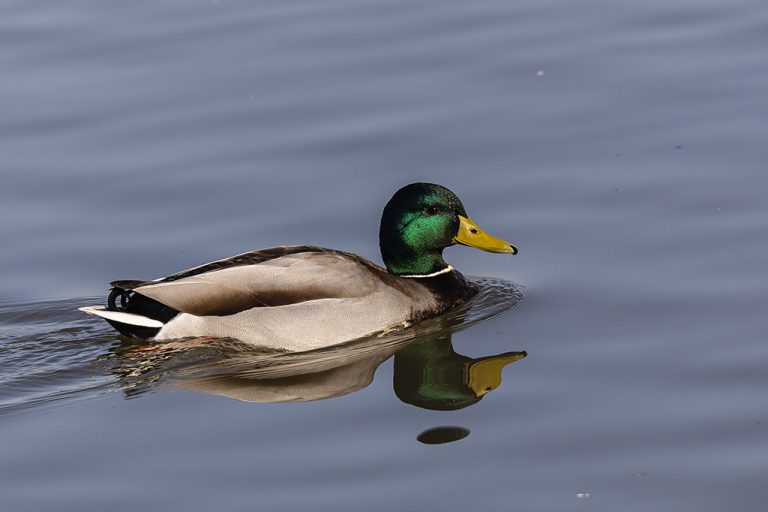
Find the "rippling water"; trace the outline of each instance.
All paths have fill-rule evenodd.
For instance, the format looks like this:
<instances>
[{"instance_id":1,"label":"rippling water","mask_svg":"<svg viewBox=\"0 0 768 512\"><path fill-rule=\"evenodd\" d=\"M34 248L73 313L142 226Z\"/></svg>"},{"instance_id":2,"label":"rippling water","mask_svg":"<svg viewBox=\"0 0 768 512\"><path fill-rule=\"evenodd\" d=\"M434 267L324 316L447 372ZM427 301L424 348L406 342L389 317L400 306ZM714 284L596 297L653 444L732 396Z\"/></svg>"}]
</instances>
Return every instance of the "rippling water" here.
<instances>
[{"instance_id":1,"label":"rippling water","mask_svg":"<svg viewBox=\"0 0 768 512\"><path fill-rule=\"evenodd\" d=\"M605 0L483 1L174 1L7 1L0 4L0 269L0 439L0 510L166 509L313 510L410 508L552 510L755 510L764 504L768 446L766 318L767 237L768 4L756 0L615 2ZM376 237L381 209L397 187L418 180L441 183L458 193L474 221L521 248L514 259L455 247L445 252L449 262L467 274L490 275L526 286L526 300L510 314L476 324L443 342L423 338L388 360L386 350L347 364L327 354L310 361L282 359L282 370L323 362L327 400L307 401L307 382L298 382L282 403L263 403L270 390L245 395L243 382L275 369L274 354L249 354L262 366L243 376L242 358L217 345L181 350L140 350L73 308L103 300L107 282L121 278L152 278L244 251L284 244L313 244L351 251L378 261ZM501 370L504 383L478 401L449 411L422 405L466 403L471 362L524 352L528 357ZM438 402L411 370L437 361L458 388L437 387Z\"/></svg>"}]
</instances>

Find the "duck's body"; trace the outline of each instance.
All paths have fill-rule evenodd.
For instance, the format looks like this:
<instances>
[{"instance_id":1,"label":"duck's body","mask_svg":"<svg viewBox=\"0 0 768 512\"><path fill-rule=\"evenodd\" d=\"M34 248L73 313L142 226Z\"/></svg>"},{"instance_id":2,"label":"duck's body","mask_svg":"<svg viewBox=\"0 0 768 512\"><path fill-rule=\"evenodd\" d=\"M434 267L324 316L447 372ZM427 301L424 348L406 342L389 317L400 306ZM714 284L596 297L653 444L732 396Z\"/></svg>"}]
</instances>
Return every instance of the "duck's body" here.
<instances>
[{"instance_id":1,"label":"duck's body","mask_svg":"<svg viewBox=\"0 0 768 512\"><path fill-rule=\"evenodd\" d=\"M429 277L406 278L394 275L369 261L353 254L317 247L302 246L273 248L243 254L184 271L153 281L117 281L112 283L112 303L127 297L125 309L117 312L112 308L87 308L86 312L103 316L123 334L159 340L196 336L230 337L261 346L295 351L308 350L338 343L406 322L411 322L443 312L474 294L474 289L455 269ZM154 321L138 325L129 315L137 315Z\"/></svg>"},{"instance_id":2,"label":"duck's body","mask_svg":"<svg viewBox=\"0 0 768 512\"><path fill-rule=\"evenodd\" d=\"M462 275L442 260L442 247L456 242L468 243L460 239L461 229L506 245L504 249L481 247L496 252L517 252L510 244L484 234L467 218L462 205L452 227L453 215L447 217L445 231L451 237L436 251L416 251L412 257L407 254L414 247L397 247L397 233L402 233L403 245L407 243L409 228L413 237L424 234L424 228L413 231L417 218L400 216L391 229L387 227L388 211L393 203L399 208L398 194L411 187L428 185L415 184L400 190L385 208L380 238L385 261L390 260L387 270L353 254L311 246L280 247L251 252L213 262L151 281L114 281L107 306L81 308L84 312L102 317L123 334L160 340L193 336L229 337L260 346L295 351L309 350L339 343L402 324L439 314L471 297L477 291ZM433 243L422 235L418 243ZM433 221L438 213L423 214ZM472 224L459 226L461 218ZM395 253L387 259L387 251Z\"/></svg>"}]
</instances>

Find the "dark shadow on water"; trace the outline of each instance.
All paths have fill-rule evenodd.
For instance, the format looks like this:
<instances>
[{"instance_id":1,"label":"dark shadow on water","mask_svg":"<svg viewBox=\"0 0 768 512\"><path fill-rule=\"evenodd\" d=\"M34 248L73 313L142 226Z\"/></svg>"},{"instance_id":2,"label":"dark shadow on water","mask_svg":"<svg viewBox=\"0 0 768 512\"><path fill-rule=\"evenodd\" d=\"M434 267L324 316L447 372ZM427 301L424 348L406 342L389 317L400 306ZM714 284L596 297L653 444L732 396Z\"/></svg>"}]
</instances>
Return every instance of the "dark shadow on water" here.
<instances>
[{"instance_id":1,"label":"dark shadow on water","mask_svg":"<svg viewBox=\"0 0 768 512\"><path fill-rule=\"evenodd\" d=\"M465 438L470 434L470 430L466 428L458 426L443 426L429 429L424 431L417 436L418 441L424 444L443 444L460 440Z\"/></svg>"},{"instance_id":2,"label":"dark shadow on water","mask_svg":"<svg viewBox=\"0 0 768 512\"><path fill-rule=\"evenodd\" d=\"M0 379L0 414L63 400L75 400L121 390L128 399L170 387L223 396L249 402L281 402L317 400L340 396L362 389L370 384L379 365L394 355L394 390L400 401L427 409L454 410L472 405L501 384L501 371L504 366L525 357L525 352L508 352L473 359L454 352L451 340L453 333L511 310L523 301L524 289L512 283L498 279L476 278L482 291L469 302L443 315L410 326L375 334L340 345L303 353L291 353L262 349L230 339L191 339L159 343L140 344L117 337L98 323L74 310L81 300L0 307L0 323L10 335L0 343L0 357L4 370Z\"/></svg>"}]
</instances>

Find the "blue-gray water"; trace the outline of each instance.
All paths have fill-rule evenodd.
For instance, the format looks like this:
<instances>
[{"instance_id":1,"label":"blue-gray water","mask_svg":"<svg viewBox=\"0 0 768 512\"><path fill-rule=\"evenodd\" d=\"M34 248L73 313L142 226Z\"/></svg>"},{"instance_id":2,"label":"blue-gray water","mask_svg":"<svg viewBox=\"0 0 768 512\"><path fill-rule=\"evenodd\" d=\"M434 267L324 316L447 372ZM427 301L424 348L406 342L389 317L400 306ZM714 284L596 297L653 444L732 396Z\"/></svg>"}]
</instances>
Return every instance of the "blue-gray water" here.
<instances>
[{"instance_id":1,"label":"blue-gray water","mask_svg":"<svg viewBox=\"0 0 768 512\"><path fill-rule=\"evenodd\" d=\"M606 0L490 1L97 1L5 0L0 6L0 265L3 269L0 287L0 511L155 510L378 510L436 508L443 510L758 510L768 498L767 299L768 255L768 4L756 0L615 2ZM415 181L435 181L458 192L474 221L521 248L514 258L451 247L446 259L468 274L495 276L525 285L528 296L515 310L452 335L454 351L472 358L524 350L529 356L503 369L503 384L474 405L453 412L424 409L397 399L394 357L380 364L371 385L339 397L310 402L252 403L164 383L119 356L124 345L104 324L73 309L104 295L108 280L153 277L262 246L309 243L352 251L378 261L377 234L380 210L397 187ZM471 431L463 440L439 445L421 444L418 434L448 424Z\"/></svg>"}]
</instances>

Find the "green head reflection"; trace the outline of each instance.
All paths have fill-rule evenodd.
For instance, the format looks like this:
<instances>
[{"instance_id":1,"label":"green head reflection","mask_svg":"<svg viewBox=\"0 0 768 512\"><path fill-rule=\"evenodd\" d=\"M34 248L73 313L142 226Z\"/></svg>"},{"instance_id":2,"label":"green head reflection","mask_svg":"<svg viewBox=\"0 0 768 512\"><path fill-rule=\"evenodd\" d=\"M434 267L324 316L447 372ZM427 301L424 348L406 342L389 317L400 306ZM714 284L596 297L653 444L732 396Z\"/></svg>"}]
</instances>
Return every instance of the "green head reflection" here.
<instances>
[{"instance_id":1,"label":"green head reflection","mask_svg":"<svg viewBox=\"0 0 768 512\"><path fill-rule=\"evenodd\" d=\"M527 352L509 352L475 359L455 353L448 333L407 346L396 353L394 363L394 392L401 401L423 408L434 410L456 410L472 405L501 384L502 369L507 365L525 357Z\"/></svg>"}]
</instances>

